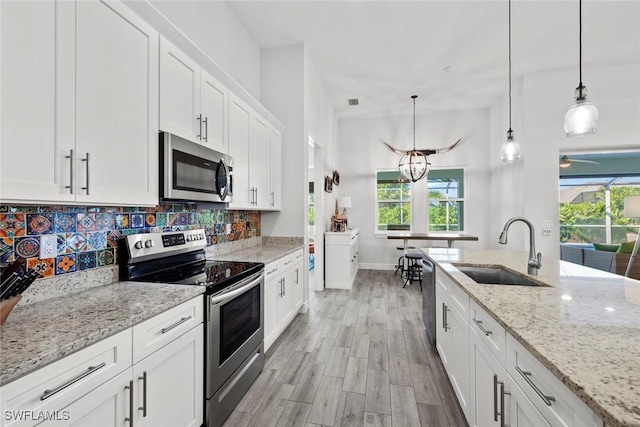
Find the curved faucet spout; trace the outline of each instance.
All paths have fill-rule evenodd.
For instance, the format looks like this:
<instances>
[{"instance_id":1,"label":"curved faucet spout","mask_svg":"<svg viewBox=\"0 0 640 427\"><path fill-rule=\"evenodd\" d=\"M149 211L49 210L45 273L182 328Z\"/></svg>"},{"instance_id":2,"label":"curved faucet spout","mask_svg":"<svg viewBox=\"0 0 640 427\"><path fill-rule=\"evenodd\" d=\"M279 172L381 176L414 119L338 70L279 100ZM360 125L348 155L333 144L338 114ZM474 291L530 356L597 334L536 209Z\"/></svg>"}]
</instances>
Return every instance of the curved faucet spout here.
<instances>
[{"instance_id":1,"label":"curved faucet spout","mask_svg":"<svg viewBox=\"0 0 640 427\"><path fill-rule=\"evenodd\" d=\"M500 244L507 244L508 230L513 223L518 221L523 222L529 227L530 245L529 249L528 274L537 275L538 271L541 267L541 253L536 254L535 243L535 230L533 224L525 218L521 217L513 217L506 222L502 232L498 240Z\"/></svg>"}]
</instances>

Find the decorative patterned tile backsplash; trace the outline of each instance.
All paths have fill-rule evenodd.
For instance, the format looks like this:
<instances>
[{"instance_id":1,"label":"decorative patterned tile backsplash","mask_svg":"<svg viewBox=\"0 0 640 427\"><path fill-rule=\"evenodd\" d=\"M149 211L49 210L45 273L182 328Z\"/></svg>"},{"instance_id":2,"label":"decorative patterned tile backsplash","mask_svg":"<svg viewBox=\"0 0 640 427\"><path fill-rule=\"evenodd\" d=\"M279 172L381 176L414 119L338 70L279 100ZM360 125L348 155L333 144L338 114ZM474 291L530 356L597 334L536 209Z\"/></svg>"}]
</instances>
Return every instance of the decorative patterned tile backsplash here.
<instances>
[{"instance_id":1,"label":"decorative patterned tile backsplash","mask_svg":"<svg viewBox=\"0 0 640 427\"><path fill-rule=\"evenodd\" d=\"M34 267L39 260L41 234L55 234L57 239L57 256L43 261L48 265L43 277L49 277L116 264L118 240L123 235L204 228L209 245L261 236L261 217L259 211L247 211L198 209L194 205L166 203L152 208L118 207L38 206L18 206L0 205L0 261L10 263L18 257L27 258L27 268Z\"/></svg>"}]
</instances>

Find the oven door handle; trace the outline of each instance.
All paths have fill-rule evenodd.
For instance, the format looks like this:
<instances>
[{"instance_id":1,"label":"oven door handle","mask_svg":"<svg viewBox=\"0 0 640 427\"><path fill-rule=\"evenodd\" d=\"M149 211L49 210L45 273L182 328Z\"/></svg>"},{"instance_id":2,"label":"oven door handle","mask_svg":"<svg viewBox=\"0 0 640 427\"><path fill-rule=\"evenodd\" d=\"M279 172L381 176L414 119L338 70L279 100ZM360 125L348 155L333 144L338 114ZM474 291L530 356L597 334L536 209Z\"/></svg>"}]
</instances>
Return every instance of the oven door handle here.
<instances>
[{"instance_id":1,"label":"oven door handle","mask_svg":"<svg viewBox=\"0 0 640 427\"><path fill-rule=\"evenodd\" d=\"M214 305L235 297L245 292L251 288L257 285L263 278L263 272L260 272L253 275L239 283L234 289L215 295L210 297L210 304Z\"/></svg>"}]
</instances>

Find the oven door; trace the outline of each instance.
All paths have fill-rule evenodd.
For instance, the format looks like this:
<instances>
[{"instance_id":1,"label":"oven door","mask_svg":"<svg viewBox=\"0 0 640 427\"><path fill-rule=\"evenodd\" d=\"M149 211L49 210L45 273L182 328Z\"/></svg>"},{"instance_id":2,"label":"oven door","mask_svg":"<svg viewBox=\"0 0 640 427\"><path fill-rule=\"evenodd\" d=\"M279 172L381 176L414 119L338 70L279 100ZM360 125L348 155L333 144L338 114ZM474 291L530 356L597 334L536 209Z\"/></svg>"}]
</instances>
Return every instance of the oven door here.
<instances>
[{"instance_id":1,"label":"oven door","mask_svg":"<svg viewBox=\"0 0 640 427\"><path fill-rule=\"evenodd\" d=\"M263 327L264 287L264 273L260 272L249 277L226 289L222 293L208 296L207 300L208 320L206 351L207 384L206 393L207 397L212 396L243 363L263 341L264 333Z\"/></svg>"}]
</instances>

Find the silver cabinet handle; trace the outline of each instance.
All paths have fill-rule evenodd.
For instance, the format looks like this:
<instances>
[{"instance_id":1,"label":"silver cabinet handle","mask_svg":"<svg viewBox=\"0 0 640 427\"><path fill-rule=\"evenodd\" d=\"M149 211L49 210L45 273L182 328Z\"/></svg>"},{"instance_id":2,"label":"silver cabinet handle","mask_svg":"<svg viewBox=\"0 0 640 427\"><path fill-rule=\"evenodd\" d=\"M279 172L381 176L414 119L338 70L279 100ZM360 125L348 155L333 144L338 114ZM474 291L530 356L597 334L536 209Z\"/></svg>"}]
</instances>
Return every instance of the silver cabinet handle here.
<instances>
[{"instance_id":1,"label":"silver cabinet handle","mask_svg":"<svg viewBox=\"0 0 640 427\"><path fill-rule=\"evenodd\" d=\"M198 128L199 128L197 136L198 139L202 139L202 114L199 114L197 118L198 124Z\"/></svg>"},{"instance_id":2,"label":"silver cabinet handle","mask_svg":"<svg viewBox=\"0 0 640 427\"><path fill-rule=\"evenodd\" d=\"M275 268L274 269L267 272L266 274L269 275L277 271L278 269L277 267Z\"/></svg>"},{"instance_id":3,"label":"silver cabinet handle","mask_svg":"<svg viewBox=\"0 0 640 427\"><path fill-rule=\"evenodd\" d=\"M143 401L142 406L137 409L143 411L143 417L147 417L147 371L143 371L143 375L138 377L138 379L143 381Z\"/></svg>"},{"instance_id":4,"label":"silver cabinet handle","mask_svg":"<svg viewBox=\"0 0 640 427\"><path fill-rule=\"evenodd\" d=\"M258 187L256 187L255 190L255 205L258 205Z\"/></svg>"},{"instance_id":5,"label":"silver cabinet handle","mask_svg":"<svg viewBox=\"0 0 640 427\"><path fill-rule=\"evenodd\" d=\"M86 158L80 159L84 162L86 162L86 187L82 187L83 190L86 190L86 195L90 195L90 174L89 170L90 168L89 163L90 157L90 153L86 152Z\"/></svg>"},{"instance_id":6,"label":"silver cabinet handle","mask_svg":"<svg viewBox=\"0 0 640 427\"><path fill-rule=\"evenodd\" d=\"M448 324L448 320L447 311L449 310L445 303L442 303L443 307L443 327L445 331L445 332L449 330Z\"/></svg>"},{"instance_id":7,"label":"silver cabinet handle","mask_svg":"<svg viewBox=\"0 0 640 427\"><path fill-rule=\"evenodd\" d=\"M129 422L130 426L131 427L133 427L134 419L134 409L133 411L134 403L134 399L133 380L130 380L128 386L125 386L125 389L129 390L129 417L125 418L124 420L125 422Z\"/></svg>"},{"instance_id":8,"label":"silver cabinet handle","mask_svg":"<svg viewBox=\"0 0 640 427\"><path fill-rule=\"evenodd\" d=\"M162 334L163 334L173 329L192 318L192 317L190 314L189 316L181 318L181 319L172 325L161 329Z\"/></svg>"},{"instance_id":9,"label":"silver cabinet handle","mask_svg":"<svg viewBox=\"0 0 640 427\"><path fill-rule=\"evenodd\" d=\"M295 270L296 274L296 278L295 283L298 284L299 284L299 269L297 269Z\"/></svg>"},{"instance_id":10,"label":"silver cabinet handle","mask_svg":"<svg viewBox=\"0 0 640 427\"><path fill-rule=\"evenodd\" d=\"M70 159L70 182L69 186L65 186L66 189L67 187L70 191L70 194L74 194L74 180L75 160L74 149L70 149L70 154L67 156L65 156L66 159Z\"/></svg>"},{"instance_id":11,"label":"silver cabinet handle","mask_svg":"<svg viewBox=\"0 0 640 427\"><path fill-rule=\"evenodd\" d=\"M542 392L535 384L531 379L532 373L527 371L523 371L517 364L515 368L517 371L534 390L538 395L545 403L547 406L551 406L553 404L551 402L557 400L552 396L548 396L542 393Z\"/></svg>"},{"instance_id":12,"label":"silver cabinet handle","mask_svg":"<svg viewBox=\"0 0 640 427\"><path fill-rule=\"evenodd\" d=\"M271 201L271 206L275 207L275 193L273 190L271 193L272 203Z\"/></svg>"},{"instance_id":13,"label":"silver cabinet handle","mask_svg":"<svg viewBox=\"0 0 640 427\"><path fill-rule=\"evenodd\" d=\"M290 263L294 261L290 260L288 261L284 264L285 266L290 264Z\"/></svg>"},{"instance_id":14,"label":"silver cabinet handle","mask_svg":"<svg viewBox=\"0 0 640 427\"><path fill-rule=\"evenodd\" d=\"M47 399L70 386L91 374L104 367L107 363L103 362L96 366L89 366L87 370L56 388L52 390L46 389L44 393L40 398L41 402Z\"/></svg>"},{"instance_id":15,"label":"silver cabinet handle","mask_svg":"<svg viewBox=\"0 0 640 427\"><path fill-rule=\"evenodd\" d=\"M494 374L493 379L493 387L494 407L494 421L498 422L498 414L499 416L498 407L498 379L497 374Z\"/></svg>"},{"instance_id":16,"label":"silver cabinet handle","mask_svg":"<svg viewBox=\"0 0 640 427\"><path fill-rule=\"evenodd\" d=\"M499 382L500 386L500 404L501 408L500 419L501 417L500 423L500 427L508 427L505 423L505 417L506 413L505 406L505 395L510 395L510 393L504 391L504 384L503 382Z\"/></svg>"},{"instance_id":17,"label":"silver cabinet handle","mask_svg":"<svg viewBox=\"0 0 640 427\"><path fill-rule=\"evenodd\" d=\"M203 138L205 142L208 142L208 119L206 116L203 120L204 125L205 127L205 131L204 138Z\"/></svg>"},{"instance_id":18,"label":"silver cabinet handle","mask_svg":"<svg viewBox=\"0 0 640 427\"><path fill-rule=\"evenodd\" d=\"M476 323L476 324L486 336L488 336L492 334L492 331L489 331L484 328L481 320L476 320L478 319L473 318L473 322Z\"/></svg>"}]
</instances>

